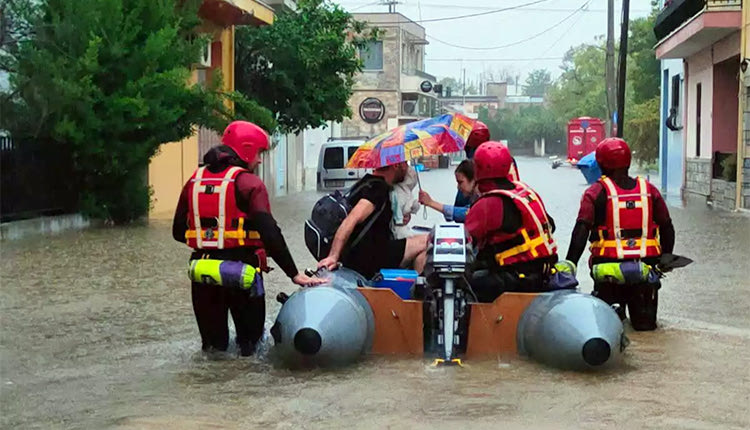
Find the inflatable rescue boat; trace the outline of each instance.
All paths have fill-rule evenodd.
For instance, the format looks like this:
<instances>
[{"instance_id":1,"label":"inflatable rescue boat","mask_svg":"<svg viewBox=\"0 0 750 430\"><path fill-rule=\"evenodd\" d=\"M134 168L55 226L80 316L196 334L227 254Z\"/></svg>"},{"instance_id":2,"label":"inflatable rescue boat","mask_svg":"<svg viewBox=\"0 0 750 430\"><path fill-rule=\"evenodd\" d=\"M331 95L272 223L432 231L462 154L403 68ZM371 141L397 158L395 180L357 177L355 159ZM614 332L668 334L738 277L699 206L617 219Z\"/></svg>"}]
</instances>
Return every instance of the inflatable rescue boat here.
<instances>
[{"instance_id":1,"label":"inflatable rescue boat","mask_svg":"<svg viewBox=\"0 0 750 430\"><path fill-rule=\"evenodd\" d=\"M432 275L426 280L404 271L385 272L386 279L371 283L355 272L344 268L320 275L329 277L332 283L322 286L302 289L281 300L283 304L271 331L274 342L273 353L288 367L337 366L353 363L369 354L432 358L438 363L459 363L466 361L522 356L554 367L580 370L605 368L617 364L627 344L621 319L610 306L598 298L572 290L537 293L502 293L493 303L478 303L472 299L464 274L470 253L462 224L439 224L433 231L428 267ZM424 291L422 300L411 299L416 291Z\"/></svg>"}]
</instances>

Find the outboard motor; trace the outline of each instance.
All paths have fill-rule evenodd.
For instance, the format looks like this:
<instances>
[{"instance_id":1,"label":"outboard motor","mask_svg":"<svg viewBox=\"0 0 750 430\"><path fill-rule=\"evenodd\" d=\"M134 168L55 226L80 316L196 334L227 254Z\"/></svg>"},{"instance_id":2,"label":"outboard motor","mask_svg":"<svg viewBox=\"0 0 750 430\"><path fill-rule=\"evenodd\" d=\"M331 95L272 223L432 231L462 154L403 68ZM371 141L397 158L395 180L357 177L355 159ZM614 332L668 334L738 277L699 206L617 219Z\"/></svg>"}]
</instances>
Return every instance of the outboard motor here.
<instances>
[{"instance_id":1,"label":"outboard motor","mask_svg":"<svg viewBox=\"0 0 750 430\"><path fill-rule=\"evenodd\" d=\"M517 335L518 352L535 360L554 367L580 370L604 368L618 361L628 342L622 323L616 312L605 302L591 295L568 290L540 294L529 306L519 320Z\"/></svg>"},{"instance_id":2,"label":"outboard motor","mask_svg":"<svg viewBox=\"0 0 750 430\"><path fill-rule=\"evenodd\" d=\"M326 367L346 365L355 362L372 348L374 328L374 319L372 311L367 301L356 288L367 281L357 273L344 268L331 272L318 272L316 276L331 278L331 283L313 288L303 288L286 298L271 331L275 344L273 352L288 367Z\"/></svg>"},{"instance_id":3,"label":"outboard motor","mask_svg":"<svg viewBox=\"0 0 750 430\"><path fill-rule=\"evenodd\" d=\"M451 223L436 225L431 237L431 248L429 252L426 271L427 277L427 292L431 293L431 297L426 297L426 306L430 306L430 301L435 306L432 315L432 327L425 339L430 340L437 346L438 359L436 363L460 363L457 356L461 349L465 348L468 322L467 284L465 274L468 261L471 255L463 224Z\"/></svg>"}]
</instances>

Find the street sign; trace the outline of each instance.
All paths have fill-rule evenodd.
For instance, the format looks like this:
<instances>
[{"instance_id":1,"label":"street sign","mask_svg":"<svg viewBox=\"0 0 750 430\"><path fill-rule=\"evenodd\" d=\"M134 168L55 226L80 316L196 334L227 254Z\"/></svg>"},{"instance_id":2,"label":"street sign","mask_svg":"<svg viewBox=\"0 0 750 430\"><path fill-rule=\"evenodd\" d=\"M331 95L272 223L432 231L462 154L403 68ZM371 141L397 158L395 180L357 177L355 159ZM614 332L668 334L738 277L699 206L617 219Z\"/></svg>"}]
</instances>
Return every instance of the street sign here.
<instances>
[{"instance_id":1,"label":"street sign","mask_svg":"<svg viewBox=\"0 0 750 430\"><path fill-rule=\"evenodd\" d=\"M385 112L385 107L382 101L379 99L371 97L372 98L367 98L360 104L359 109L359 113L361 118L367 123L374 124L379 122L383 119Z\"/></svg>"}]
</instances>

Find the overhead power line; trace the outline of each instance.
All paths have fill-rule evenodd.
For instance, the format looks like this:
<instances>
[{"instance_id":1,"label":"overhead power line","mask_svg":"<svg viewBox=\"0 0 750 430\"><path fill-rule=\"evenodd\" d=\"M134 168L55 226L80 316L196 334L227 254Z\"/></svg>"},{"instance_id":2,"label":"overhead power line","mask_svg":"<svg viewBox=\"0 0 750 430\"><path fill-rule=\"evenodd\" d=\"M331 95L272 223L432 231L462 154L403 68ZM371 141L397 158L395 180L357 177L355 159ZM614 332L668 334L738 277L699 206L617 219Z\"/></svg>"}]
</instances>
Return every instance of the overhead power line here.
<instances>
[{"instance_id":1,"label":"overhead power line","mask_svg":"<svg viewBox=\"0 0 750 430\"><path fill-rule=\"evenodd\" d=\"M472 59L455 58L451 59L447 58L426 58L426 61L439 62L506 62L511 62L534 61L542 61L561 60L565 57L539 57L537 58L494 58Z\"/></svg>"},{"instance_id":2,"label":"overhead power line","mask_svg":"<svg viewBox=\"0 0 750 430\"><path fill-rule=\"evenodd\" d=\"M467 10L490 11L495 11L495 8L488 6L473 6L461 4L426 3L426 2L421 2L421 6L433 9L458 9ZM531 7L524 7L523 11L550 12L571 12L577 10L573 8ZM370 2L361 4L358 2L345 2L348 4L356 7L351 10L360 9L367 6L382 5L382 3L374 3ZM589 8L586 12L597 13L606 13L608 9L600 8ZM631 8L629 11L639 13L650 13L652 9L637 9ZM414 3L405 3L400 5L403 8L415 8L420 7L420 5L414 5Z\"/></svg>"},{"instance_id":3,"label":"overhead power line","mask_svg":"<svg viewBox=\"0 0 750 430\"><path fill-rule=\"evenodd\" d=\"M520 9L529 6L545 2L550 0L536 0L534 1L514 6L482 12L470 14L455 16L439 18L428 19L416 21L413 22L420 23L436 22L463 19L480 16L484 16L498 13L506 11Z\"/></svg>"},{"instance_id":4,"label":"overhead power line","mask_svg":"<svg viewBox=\"0 0 750 430\"><path fill-rule=\"evenodd\" d=\"M539 55L542 57L546 55L562 40L562 37L559 37L551 44L547 47L544 52ZM584 15L580 13L579 15L564 32L563 34L569 34L572 29L574 28ZM529 66L534 60L531 60L524 64L524 68Z\"/></svg>"},{"instance_id":5,"label":"overhead power line","mask_svg":"<svg viewBox=\"0 0 750 430\"><path fill-rule=\"evenodd\" d=\"M494 50L519 45L534 39L544 34L545 34L559 26L578 13L584 10L591 0L587 0L583 5L561 20L544 30L526 38L518 41L513 42L508 44L490 47L476 47L459 45L444 41L433 36L427 36L428 38L445 45L456 48L470 50Z\"/></svg>"}]
</instances>

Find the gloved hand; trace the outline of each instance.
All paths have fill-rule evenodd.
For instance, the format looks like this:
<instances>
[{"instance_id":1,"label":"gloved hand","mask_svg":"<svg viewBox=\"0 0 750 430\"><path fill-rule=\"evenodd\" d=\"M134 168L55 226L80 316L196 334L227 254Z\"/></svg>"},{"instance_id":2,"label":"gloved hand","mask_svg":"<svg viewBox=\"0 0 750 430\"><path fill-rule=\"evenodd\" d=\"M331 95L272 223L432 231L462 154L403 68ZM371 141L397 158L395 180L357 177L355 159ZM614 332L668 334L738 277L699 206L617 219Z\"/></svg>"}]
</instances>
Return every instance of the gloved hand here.
<instances>
[{"instance_id":1,"label":"gloved hand","mask_svg":"<svg viewBox=\"0 0 750 430\"><path fill-rule=\"evenodd\" d=\"M555 269L559 272L568 273L574 276L576 276L577 269L577 265L571 261L567 260L558 261L555 265Z\"/></svg>"}]
</instances>

